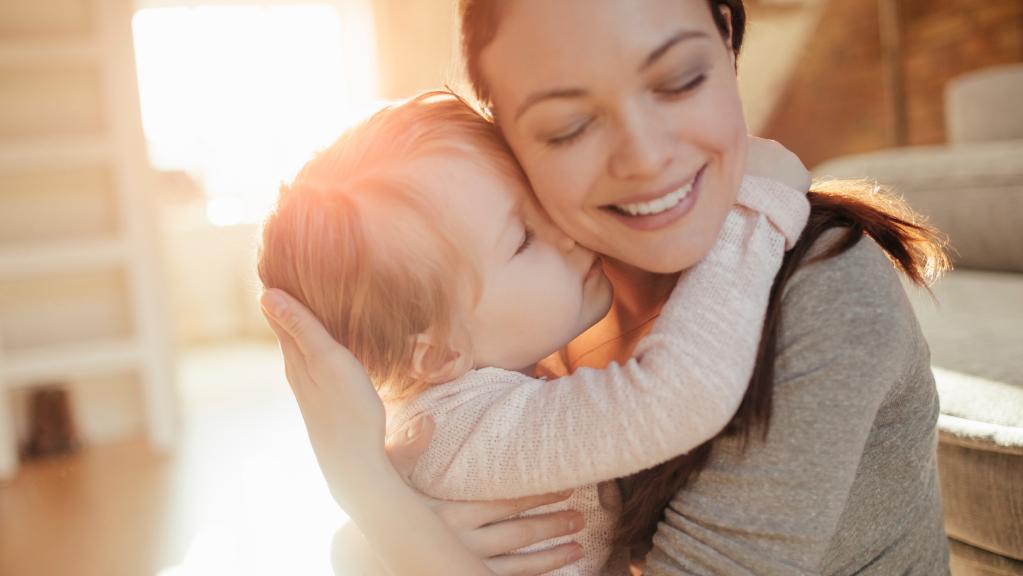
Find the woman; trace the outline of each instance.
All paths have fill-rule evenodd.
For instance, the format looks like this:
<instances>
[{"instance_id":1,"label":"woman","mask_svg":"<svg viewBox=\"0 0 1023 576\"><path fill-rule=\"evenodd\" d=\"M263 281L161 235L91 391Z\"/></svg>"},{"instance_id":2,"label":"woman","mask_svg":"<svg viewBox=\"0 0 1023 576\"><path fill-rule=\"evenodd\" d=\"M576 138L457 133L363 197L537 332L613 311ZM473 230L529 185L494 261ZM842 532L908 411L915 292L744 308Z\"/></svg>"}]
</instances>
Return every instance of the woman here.
<instances>
[{"instance_id":1,"label":"woman","mask_svg":"<svg viewBox=\"0 0 1023 576\"><path fill-rule=\"evenodd\" d=\"M882 196L834 185L811 193L812 221L777 278L756 369L743 405L725 434L689 454L621 481L626 514L617 536L640 557L649 545L644 574L785 574L852 573L940 574L948 571L934 450L937 403L927 349L894 271L877 244L914 281L947 265L931 232L895 215L898 207ZM745 23L742 0L513 0L465 0L462 7L464 46L471 81L525 170L540 201L557 224L580 243L607 255L617 301L607 320L562 351L567 369L625 359L655 317L677 273L699 261L715 240L725 211L712 193L742 170L745 135L734 72ZM334 495L357 510L353 516L376 552L394 573L427 574L424 563L401 564L409 558L443 549L446 555L435 559L440 574L477 570L470 552L486 558L494 572L533 573L506 554L525 542L497 546L503 523L455 530L468 548L453 546L450 533L438 530L396 546L391 538L403 513L388 509L396 497L409 506L412 499L396 481L380 491L348 478ZM697 172L707 182L689 217L677 217L671 212L634 216L621 207L654 200ZM292 385L349 379L341 362L326 370L321 360L341 353L323 341L312 354L317 379L300 370L303 360L291 353ZM465 504L442 512L444 519L468 515L493 521L495 506ZM565 517L533 523L542 532L558 531ZM293 306L285 324L308 320ZM544 570L567 558L549 552ZM858 241L865 232L876 241ZM500 503L515 510L523 503Z\"/></svg>"}]
</instances>

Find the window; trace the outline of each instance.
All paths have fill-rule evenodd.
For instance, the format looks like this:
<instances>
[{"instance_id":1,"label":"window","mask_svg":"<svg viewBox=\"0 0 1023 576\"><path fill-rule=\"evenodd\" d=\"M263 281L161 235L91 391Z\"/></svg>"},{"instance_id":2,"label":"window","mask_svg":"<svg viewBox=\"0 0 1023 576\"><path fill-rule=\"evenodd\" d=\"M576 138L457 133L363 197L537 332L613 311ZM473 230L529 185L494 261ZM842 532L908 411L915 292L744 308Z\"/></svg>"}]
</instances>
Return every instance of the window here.
<instances>
[{"instance_id":1,"label":"window","mask_svg":"<svg viewBox=\"0 0 1023 576\"><path fill-rule=\"evenodd\" d=\"M158 169L186 171L202 185L207 195L207 215L215 225L260 221L275 199L280 182L290 180L314 150L329 144L343 129L372 109L376 100L377 85L373 22L368 6L355 0L347 3L317 4L231 4L143 9L135 14L133 28L143 125L152 164Z\"/></svg>"}]
</instances>

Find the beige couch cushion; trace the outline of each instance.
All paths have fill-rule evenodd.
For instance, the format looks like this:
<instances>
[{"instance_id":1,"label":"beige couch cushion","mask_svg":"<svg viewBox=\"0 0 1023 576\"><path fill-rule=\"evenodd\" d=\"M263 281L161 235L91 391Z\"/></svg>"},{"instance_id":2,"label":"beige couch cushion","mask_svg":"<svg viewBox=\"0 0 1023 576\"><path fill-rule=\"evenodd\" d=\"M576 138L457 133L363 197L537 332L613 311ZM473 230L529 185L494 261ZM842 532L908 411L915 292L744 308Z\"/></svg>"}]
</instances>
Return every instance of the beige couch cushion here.
<instances>
[{"instance_id":1,"label":"beige couch cushion","mask_svg":"<svg viewBox=\"0 0 1023 576\"><path fill-rule=\"evenodd\" d=\"M941 403L939 461L947 534L960 542L1017 562L1023 562L1023 275L961 270L952 273L934 287L936 300L921 289L909 289L910 296L929 344Z\"/></svg>"},{"instance_id":2,"label":"beige couch cushion","mask_svg":"<svg viewBox=\"0 0 1023 576\"><path fill-rule=\"evenodd\" d=\"M934 298L923 289L909 288L909 295L931 350L933 364L945 377L950 372L966 374L984 381L1001 383L1016 389L1023 389L1023 275L969 270L954 270L932 287ZM1014 407L998 406L1008 399L997 394L992 399L992 405L979 406L956 415L971 418L989 419L1008 425L1023 424L1023 403ZM971 399L962 397L963 404Z\"/></svg>"},{"instance_id":3,"label":"beige couch cushion","mask_svg":"<svg viewBox=\"0 0 1023 576\"><path fill-rule=\"evenodd\" d=\"M948 236L954 249L953 260L957 266L981 270L1023 272L1023 140L956 146L917 147L847 156L824 163L813 170L817 178L864 178L882 183L904 196L913 208L929 218L932 223Z\"/></svg>"}]
</instances>

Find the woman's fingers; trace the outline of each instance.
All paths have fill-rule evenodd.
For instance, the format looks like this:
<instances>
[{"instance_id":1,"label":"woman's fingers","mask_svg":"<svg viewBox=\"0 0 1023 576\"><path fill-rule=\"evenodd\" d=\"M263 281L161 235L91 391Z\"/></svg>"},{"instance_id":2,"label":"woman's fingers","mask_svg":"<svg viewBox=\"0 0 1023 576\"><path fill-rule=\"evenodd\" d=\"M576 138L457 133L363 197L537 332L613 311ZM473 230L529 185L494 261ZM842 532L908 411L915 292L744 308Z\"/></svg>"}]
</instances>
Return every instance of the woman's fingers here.
<instances>
[{"instance_id":1,"label":"woman's fingers","mask_svg":"<svg viewBox=\"0 0 1023 576\"><path fill-rule=\"evenodd\" d=\"M582 514L576 511L568 510L548 514L512 519L492 524L468 533L463 544L479 556L488 558L508 554L513 551L551 539L576 533L583 528L584 522Z\"/></svg>"},{"instance_id":2,"label":"woman's fingers","mask_svg":"<svg viewBox=\"0 0 1023 576\"><path fill-rule=\"evenodd\" d=\"M284 332L292 338L297 347L306 358L313 358L327 355L338 346L337 342L332 338L323 326L306 307L282 290L274 289L268 289L263 294L261 298L262 307Z\"/></svg>"},{"instance_id":3,"label":"woman's fingers","mask_svg":"<svg viewBox=\"0 0 1023 576\"><path fill-rule=\"evenodd\" d=\"M290 334L280 326L274 318L264 309L263 313L268 324L277 337L284 361L286 378L294 393L298 395L302 387L306 386L309 379L305 359Z\"/></svg>"},{"instance_id":4,"label":"woman's fingers","mask_svg":"<svg viewBox=\"0 0 1023 576\"><path fill-rule=\"evenodd\" d=\"M260 299L261 306L261 310L268 324L278 340L286 365L289 370L289 380L291 370L299 367L303 368L302 373L305 373L305 364L304 357L295 340L289 332L275 315L266 305L267 299L272 297L266 291Z\"/></svg>"},{"instance_id":5,"label":"woman's fingers","mask_svg":"<svg viewBox=\"0 0 1023 576\"><path fill-rule=\"evenodd\" d=\"M474 530L523 512L542 506L566 500L571 496L571 490L560 493L555 493L511 499L491 501L474 501L470 502L433 500L431 504L436 513L443 519L448 526L457 531Z\"/></svg>"},{"instance_id":6,"label":"woman's fingers","mask_svg":"<svg viewBox=\"0 0 1023 576\"><path fill-rule=\"evenodd\" d=\"M575 543L569 543L546 550L532 553L508 555L486 560L485 563L489 569L500 576L533 576L543 574L573 563L582 558L582 551L581 546Z\"/></svg>"},{"instance_id":7,"label":"woman's fingers","mask_svg":"<svg viewBox=\"0 0 1023 576\"><path fill-rule=\"evenodd\" d=\"M489 524L508 517L542 506L566 500L572 495L572 490L558 493L552 493L534 496L488 502L488 508L479 510L482 516L480 525Z\"/></svg>"},{"instance_id":8,"label":"woman's fingers","mask_svg":"<svg viewBox=\"0 0 1023 576\"><path fill-rule=\"evenodd\" d=\"M322 386L337 382L350 386L372 385L361 364L350 351L334 339L319 320L302 304L282 290L268 289L262 294L261 303L263 309L282 344L290 381L293 374L310 385Z\"/></svg>"}]
</instances>

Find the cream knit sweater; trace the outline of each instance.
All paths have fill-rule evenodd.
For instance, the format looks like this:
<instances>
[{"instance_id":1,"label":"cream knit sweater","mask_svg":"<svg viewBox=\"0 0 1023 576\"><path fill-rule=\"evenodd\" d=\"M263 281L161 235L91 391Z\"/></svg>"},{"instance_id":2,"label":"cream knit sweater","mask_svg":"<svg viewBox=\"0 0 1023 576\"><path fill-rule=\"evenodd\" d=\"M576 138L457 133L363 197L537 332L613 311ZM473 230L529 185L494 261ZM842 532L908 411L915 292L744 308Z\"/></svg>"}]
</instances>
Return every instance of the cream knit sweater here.
<instances>
[{"instance_id":1,"label":"cream knit sweater","mask_svg":"<svg viewBox=\"0 0 1023 576\"><path fill-rule=\"evenodd\" d=\"M533 512L537 514L572 508L584 514L586 527L572 538L583 546L583 560L555 574L628 574L625 554L611 554L611 541L621 501L612 480L651 467L693 449L716 435L730 420L740 404L752 374L770 290L786 249L796 242L810 213L805 194L765 178L746 177L714 247L702 261L683 273L650 333L636 346L635 357L622 365L614 363L602 370L582 368L568 376L548 381L497 368L476 369L449 383L433 387L407 403L388 408L388 428L392 431L422 413L432 414L437 430L410 477L416 488L433 497L452 500L493 500L575 488L571 499ZM544 545L551 546L569 541L569 537Z\"/></svg>"}]
</instances>

